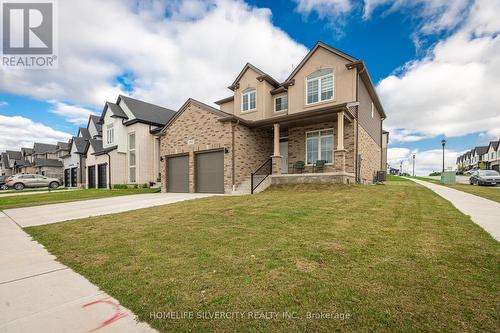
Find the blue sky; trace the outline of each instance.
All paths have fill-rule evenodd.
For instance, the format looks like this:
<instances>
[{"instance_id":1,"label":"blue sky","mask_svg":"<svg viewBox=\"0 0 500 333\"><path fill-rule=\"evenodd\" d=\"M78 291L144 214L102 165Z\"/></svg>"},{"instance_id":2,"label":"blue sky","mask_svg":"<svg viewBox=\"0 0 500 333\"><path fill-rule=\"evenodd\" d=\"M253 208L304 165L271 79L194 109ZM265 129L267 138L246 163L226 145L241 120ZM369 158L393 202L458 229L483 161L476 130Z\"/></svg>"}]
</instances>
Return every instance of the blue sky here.
<instances>
[{"instance_id":1,"label":"blue sky","mask_svg":"<svg viewBox=\"0 0 500 333\"><path fill-rule=\"evenodd\" d=\"M483 69L499 64L492 59L490 63L485 58L499 50L499 25L485 13L500 13L500 5L494 1L457 0L453 2L441 0L313 0L239 1L219 0L207 1L187 0L142 2L111 0L105 4L95 0L82 3L59 2L60 68L52 71L0 71L0 134L0 150L26 145L29 139L44 141L61 140L77 132L78 126L85 126L85 119L89 113L99 113L106 100L115 100L120 92L175 109L189 96L210 102L229 95L226 88L247 60L280 79L292 68L319 39L365 61L388 115L386 126L391 132L390 161L395 165L407 161L415 152L422 162L418 172L425 173L437 167L441 138L447 137L450 166L457 153L500 136L499 112L491 111L491 105L500 105L488 92L500 84L499 79L487 75ZM37 127L28 134L12 130L21 120ZM218 76L208 89L198 82L211 75ZM129 22L127 26L117 27L101 22L114 20ZM65 11L80 14L71 20L64 20ZM87 31L89 21L96 22L94 35ZM475 96L457 99L465 91ZM473 106L475 110L474 117L467 114ZM460 79L468 84L459 86Z\"/></svg>"}]
</instances>

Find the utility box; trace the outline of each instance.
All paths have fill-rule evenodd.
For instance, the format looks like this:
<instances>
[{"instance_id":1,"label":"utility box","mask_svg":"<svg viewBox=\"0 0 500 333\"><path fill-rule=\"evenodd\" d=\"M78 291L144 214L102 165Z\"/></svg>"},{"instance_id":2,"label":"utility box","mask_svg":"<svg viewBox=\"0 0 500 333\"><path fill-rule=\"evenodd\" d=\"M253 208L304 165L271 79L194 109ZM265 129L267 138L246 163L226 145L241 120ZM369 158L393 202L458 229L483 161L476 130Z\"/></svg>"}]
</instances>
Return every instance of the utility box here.
<instances>
[{"instance_id":1,"label":"utility box","mask_svg":"<svg viewBox=\"0 0 500 333\"><path fill-rule=\"evenodd\" d=\"M451 185L456 184L456 175L455 171L445 171L445 172L441 174L441 184L447 185Z\"/></svg>"}]
</instances>

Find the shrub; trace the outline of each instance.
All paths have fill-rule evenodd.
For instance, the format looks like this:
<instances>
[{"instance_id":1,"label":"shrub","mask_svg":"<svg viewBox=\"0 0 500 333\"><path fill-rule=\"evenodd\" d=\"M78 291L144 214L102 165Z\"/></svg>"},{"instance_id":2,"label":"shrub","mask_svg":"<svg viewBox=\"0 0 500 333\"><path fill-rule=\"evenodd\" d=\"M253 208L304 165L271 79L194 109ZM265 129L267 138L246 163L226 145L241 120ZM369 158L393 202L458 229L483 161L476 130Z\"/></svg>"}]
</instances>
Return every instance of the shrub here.
<instances>
[{"instance_id":1,"label":"shrub","mask_svg":"<svg viewBox=\"0 0 500 333\"><path fill-rule=\"evenodd\" d=\"M142 188L149 188L149 185L146 183L145 182L142 186Z\"/></svg>"},{"instance_id":2,"label":"shrub","mask_svg":"<svg viewBox=\"0 0 500 333\"><path fill-rule=\"evenodd\" d=\"M128 189L128 186L125 184L116 184L112 186L114 187L112 188L117 189Z\"/></svg>"}]
</instances>

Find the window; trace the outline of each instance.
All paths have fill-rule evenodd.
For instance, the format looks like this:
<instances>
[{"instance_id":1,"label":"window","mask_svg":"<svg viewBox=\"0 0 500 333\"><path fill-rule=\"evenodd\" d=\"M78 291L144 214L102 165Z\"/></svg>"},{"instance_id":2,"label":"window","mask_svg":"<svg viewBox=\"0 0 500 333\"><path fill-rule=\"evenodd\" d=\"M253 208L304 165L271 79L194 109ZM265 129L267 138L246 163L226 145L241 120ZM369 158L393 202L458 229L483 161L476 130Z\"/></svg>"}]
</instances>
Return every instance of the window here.
<instances>
[{"instance_id":1,"label":"window","mask_svg":"<svg viewBox=\"0 0 500 333\"><path fill-rule=\"evenodd\" d=\"M286 111L288 107L288 99L287 95L283 96L277 97L275 99L275 112Z\"/></svg>"},{"instance_id":2,"label":"window","mask_svg":"<svg viewBox=\"0 0 500 333\"><path fill-rule=\"evenodd\" d=\"M248 111L253 110L256 108L256 90L254 89L250 89L245 91L242 93L242 111L244 112Z\"/></svg>"},{"instance_id":3,"label":"window","mask_svg":"<svg viewBox=\"0 0 500 333\"><path fill-rule=\"evenodd\" d=\"M107 144L112 144L114 141L114 131L113 124L108 124L107 127Z\"/></svg>"},{"instance_id":4,"label":"window","mask_svg":"<svg viewBox=\"0 0 500 333\"><path fill-rule=\"evenodd\" d=\"M129 179L130 183L135 183L136 181L136 152L135 137L135 133L130 133L128 136L128 141L129 161Z\"/></svg>"},{"instance_id":5,"label":"window","mask_svg":"<svg viewBox=\"0 0 500 333\"><path fill-rule=\"evenodd\" d=\"M306 104L312 104L333 99L333 71L330 69L324 69L315 72L308 76L306 80Z\"/></svg>"},{"instance_id":6,"label":"window","mask_svg":"<svg viewBox=\"0 0 500 333\"><path fill-rule=\"evenodd\" d=\"M324 160L328 163L333 163L333 129L324 129L326 130L315 131L306 133L306 160L308 165L312 165L318 160Z\"/></svg>"}]
</instances>

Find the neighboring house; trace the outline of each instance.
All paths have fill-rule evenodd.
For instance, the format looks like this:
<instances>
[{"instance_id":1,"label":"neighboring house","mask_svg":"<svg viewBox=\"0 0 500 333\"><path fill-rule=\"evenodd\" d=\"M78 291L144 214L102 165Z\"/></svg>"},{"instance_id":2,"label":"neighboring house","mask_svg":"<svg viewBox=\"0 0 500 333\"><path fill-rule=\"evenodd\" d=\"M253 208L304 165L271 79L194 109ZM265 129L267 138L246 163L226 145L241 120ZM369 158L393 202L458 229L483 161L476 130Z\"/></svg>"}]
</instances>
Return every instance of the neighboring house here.
<instances>
[{"instance_id":1,"label":"neighboring house","mask_svg":"<svg viewBox=\"0 0 500 333\"><path fill-rule=\"evenodd\" d=\"M487 168L490 169L495 170L500 172L500 139L496 141L491 141L488 147L488 150L486 154L487 156Z\"/></svg>"},{"instance_id":2,"label":"neighboring house","mask_svg":"<svg viewBox=\"0 0 500 333\"><path fill-rule=\"evenodd\" d=\"M89 147L89 140L102 137L101 126L99 123L99 116L90 115L87 123L87 127L83 128L79 128L77 135L70 140L69 145L70 148L67 154L61 157L64 167L64 182L66 187L86 187L87 182L86 177L87 177L86 166L87 151Z\"/></svg>"},{"instance_id":3,"label":"neighboring house","mask_svg":"<svg viewBox=\"0 0 500 333\"><path fill-rule=\"evenodd\" d=\"M250 191L251 173L264 174L272 172L271 183L300 182L349 182L372 183L377 171L385 170L382 125L385 113L363 62L319 41L282 84L252 64L246 64L229 88L233 92L232 96L214 102L220 106L219 110L192 99L187 101L162 131L161 144L163 190L170 192L212 192L225 193ZM298 175L299 164L305 164L303 173ZM318 161L325 161L326 165L321 171ZM254 178L254 184L262 179L264 175Z\"/></svg>"},{"instance_id":4,"label":"neighboring house","mask_svg":"<svg viewBox=\"0 0 500 333\"><path fill-rule=\"evenodd\" d=\"M488 169L493 169L498 170L500 162L499 155L499 144L500 140L497 141L491 141L488 146L478 146L467 152L461 155L457 159L457 168L462 167L465 171L470 170L477 169L481 167Z\"/></svg>"},{"instance_id":5,"label":"neighboring house","mask_svg":"<svg viewBox=\"0 0 500 333\"><path fill-rule=\"evenodd\" d=\"M18 170L15 172L26 174L40 174L48 177L57 178L62 182L63 174L63 165L59 158L67 149L67 145L64 143L59 143L55 145L42 143L34 143L33 148L22 148L21 151L24 161L20 161Z\"/></svg>"},{"instance_id":6,"label":"neighboring house","mask_svg":"<svg viewBox=\"0 0 500 333\"><path fill-rule=\"evenodd\" d=\"M11 174L14 174L19 173L20 167L21 165L25 164L21 151L15 151L7 150L6 152L8 159L8 166L11 171Z\"/></svg>"},{"instance_id":7,"label":"neighboring house","mask_svg":"<svg viewBox=\"0 0 500 333\"><path fill-rule=\"evenodd\" d=\"M110 188L116 184L143 184L154 185L160 181L159 140L158 135L165 124L175 115L175 111L125 96L120 95L115 103L107 102L104 107L102 114L98 123L102 129L102 140L98 137L93 137L90 141L89 151L87 153L87 187L106 187Z\"/></svg>"}]
</instances>

